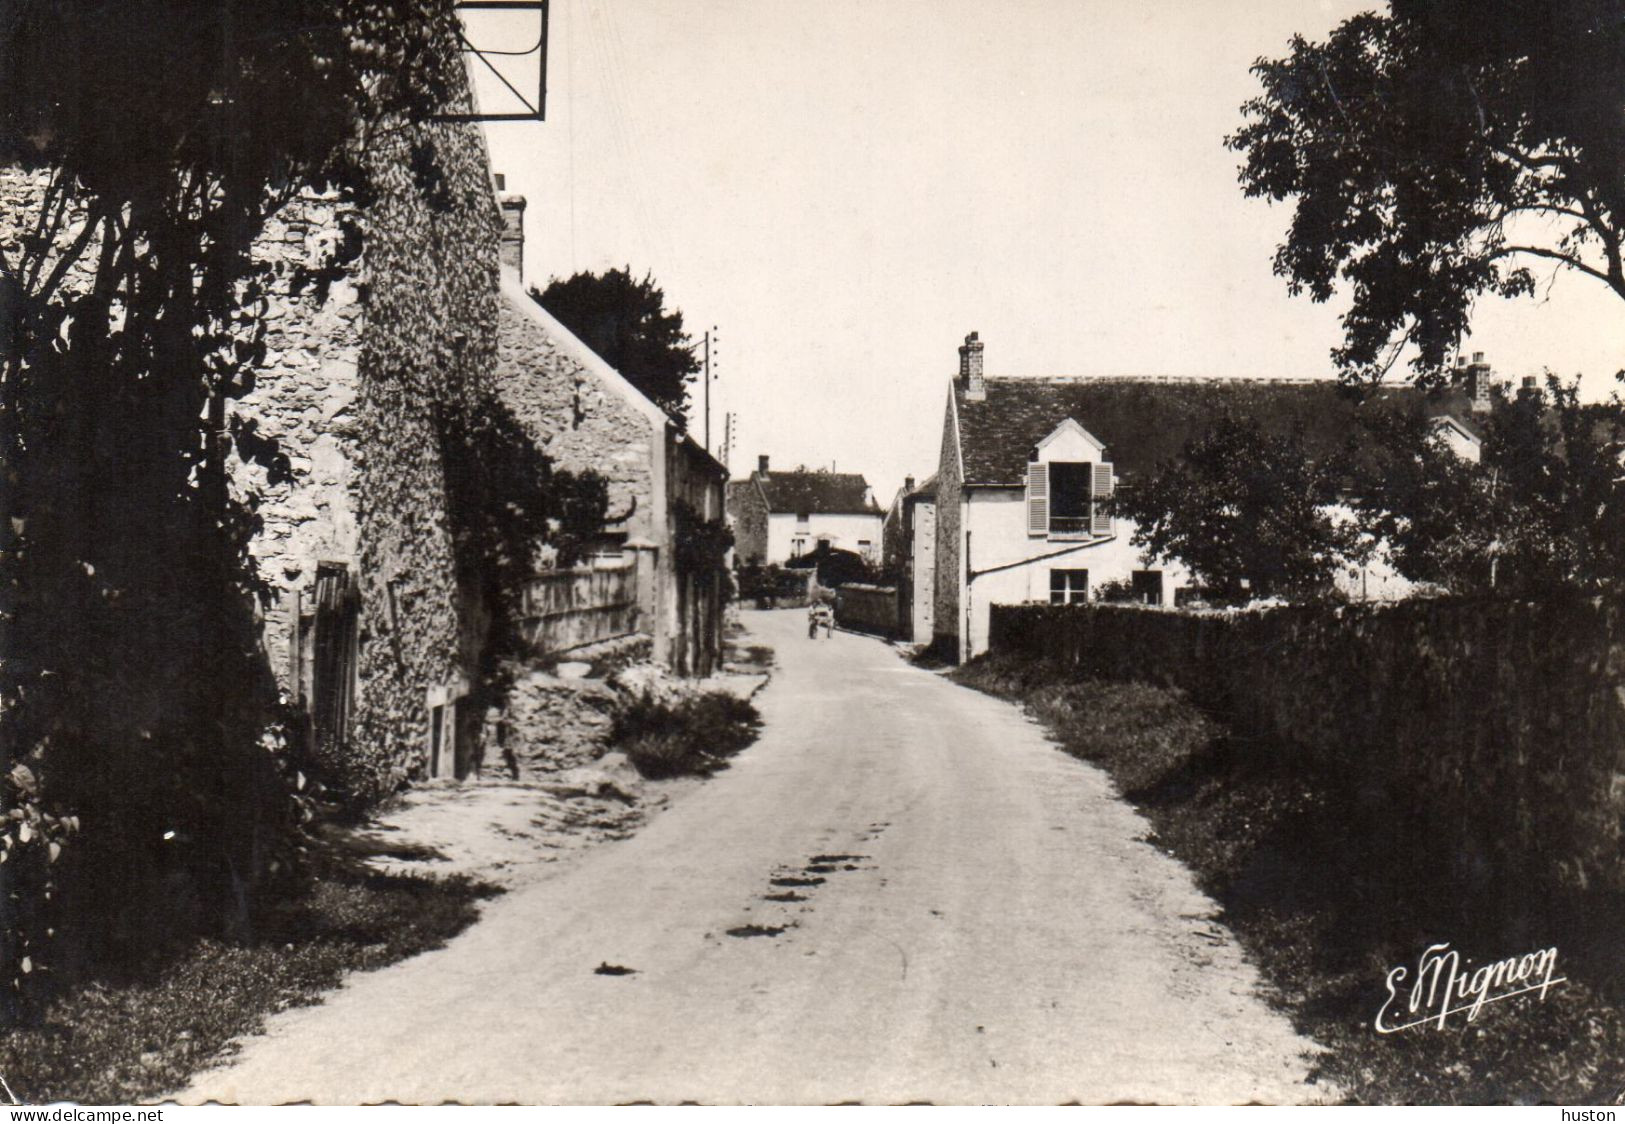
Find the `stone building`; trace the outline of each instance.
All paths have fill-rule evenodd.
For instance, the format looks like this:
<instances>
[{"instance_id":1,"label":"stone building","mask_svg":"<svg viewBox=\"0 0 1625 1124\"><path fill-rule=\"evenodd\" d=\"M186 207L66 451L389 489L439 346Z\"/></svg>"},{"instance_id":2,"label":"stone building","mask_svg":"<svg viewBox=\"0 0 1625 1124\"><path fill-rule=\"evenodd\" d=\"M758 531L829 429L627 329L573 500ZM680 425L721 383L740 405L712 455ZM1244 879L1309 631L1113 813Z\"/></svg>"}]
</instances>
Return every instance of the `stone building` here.
<instances>
[{"instance_id":1,"label":"stone building","mask_svg":"<svg viewBox=\"0 0 1625 1124\"><path fill-rule=\"evenodd\" d=\"M362 799L386 793L410 778L466 775L479 769L485 730L512 621L502 618L506 592L535 575L515 561L536 559L536 541L508 542L504 506L554 469L597 473L608 482L610 520L594 549L598 563L636 559L640 627L658 658L680 673L707 673L719 660L726 573L683 546L723 526L725 469L525 295L519 284L523 199L499 192L479 124L444 119L375 129L363 157L364 208L315 191L296 196L269 220L251 248L268 287L255 319L266 349L245 386L213 400L199 424L220 448L221 489L248 518L247 563L265 694L288 702L326 780ZM36 212L48 176L0 168L0 242L24 236L20 218ZM474 109L466 69L448 44L448 116Z\"/></svg>"},{"instance_id":2,"label":"stone building","mask_svg":"<svg viewBox=\"0 0 1625 1124\"><path fill-rule=\"evenodd\" d=\"M391 790L407 777L459 773L473 762L480 714L458 702L477 689L493 625L477 515L502 485L471 469L484 455L483 431L495 400L498 252L502 225L482 133L474 123L397 122L376 131L361 161L370 202L363 210L313 191L295 197L269 220L251 248L268 288L255 316L266 350L244 387L214 397L198 425L223 452L211 470L252 523L245 582L261 591L253 598L266 694L279 693L303 718L326 778L361 798ZM11 219L37 212L47 175L0 170L0 241L16 236ZM449 45L449 112L471 111L472 97L454 45ZM90 284L76 273L67 284Z\"/></svg>"},{"instance_id":3,"label":"stone building","mask_svg":"<svg viewBox=\"0 0 1625 1124\"><path fill-rule=\"evenodd\" d=\"M727 470L667 414L541 306L523 284L522 197L505 194L502 207L512 217L505 232L498 318L497 390L504 407L556 469L595 473L606 481L609 497L607 519L588 563L597 568L629 567L636 576L638 613L623 629L648 638L654 661L681 675L708 675L720 662L722 618L728 580L718 552L713 565L683 548L686 542L724 528Z\"/></svg>"},{"instance_id":4,"label":"stone building","mask_svg":"<svg viewBox=\"0 0 1625 1124\"><path fill-rule=\"evenodd\" d=\"M229 407L234 426L274 443L285 458L278 471L240 455L231 466L238 490L258 493L263 529L250 546L262 579L276 594L264 613L264 644L270 669L290 700L306 714L316 751L351 788L386 792L408 777L461 775L476 766L484 701L477 698L493 624L477 517L502 484L475 470L495 400L498 257L502 224L483 136L475 123L424 123L381 132L369 159L373 201L359 212L314 195L297 200L272 220L254 248L256 257L273 263L278 284L266 307L268 353L251 392ZM414 154L431 153L438 179L413 173ZM472 108L467 84L454 84L452 110Z\"/></svg>"}]
</instances>

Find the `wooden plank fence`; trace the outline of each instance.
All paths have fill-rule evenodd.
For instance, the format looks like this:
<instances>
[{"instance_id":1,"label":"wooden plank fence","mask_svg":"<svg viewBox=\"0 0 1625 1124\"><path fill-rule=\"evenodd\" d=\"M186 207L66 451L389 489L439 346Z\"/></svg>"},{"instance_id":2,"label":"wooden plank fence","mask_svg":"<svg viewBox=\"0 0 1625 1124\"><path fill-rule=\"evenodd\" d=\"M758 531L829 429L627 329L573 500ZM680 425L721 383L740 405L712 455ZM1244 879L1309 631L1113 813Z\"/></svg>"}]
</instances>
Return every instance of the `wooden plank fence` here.
<instances>
[{"instance_id":1,"label":"wooden plank fence","mask_svg":"<svg viewBox=\"0 0 1625 1124\"><path fill-rule=\"evenodd\" d=\"M559 654L579 647L636 633L640 626L637 571L635 564L616 568L563 570L536 576L527 582L522 590L521 631L534 655Z\"/></svg>"}]
</instances>

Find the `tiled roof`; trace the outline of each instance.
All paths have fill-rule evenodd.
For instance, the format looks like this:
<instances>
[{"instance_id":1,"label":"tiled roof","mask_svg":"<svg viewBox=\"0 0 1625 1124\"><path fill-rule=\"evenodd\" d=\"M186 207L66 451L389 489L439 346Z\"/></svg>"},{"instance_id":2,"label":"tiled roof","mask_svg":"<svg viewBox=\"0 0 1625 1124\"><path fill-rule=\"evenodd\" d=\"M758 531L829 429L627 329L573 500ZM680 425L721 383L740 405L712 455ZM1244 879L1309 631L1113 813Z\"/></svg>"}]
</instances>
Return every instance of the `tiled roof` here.
<instances>
[{"instance_id":1,"label":"tiled roof","mask_svg":"<svg viewBox=\"0 0 1625 1124\"><path fill-rule=\"evenodd\" d=\"M1355 419L1376 410L1406 409L1432 416L1448 413L1477 435L1464 392L1455 389L1432 395L1409 387L1386 387L1362 403L1333 381L1275 381L1234 379L1186 380L1134 378L1068 379L988 378L984 401L966 401L963 382L952 384L958 413L965 484L1016 485L1023 484L1030 452L1068 416L1106 445L1106 455L1120 477L1131 478L1152 472L1160 464L1180 455L1187 443L1203 435L1226 411L1280 433L1298 427L1311 454L1326 454L1345 447L1358 436Z\"/></svg>"},{"instance_id":2,"label":"tiled roof","mask_svg":"<svg viewBox=\"0 0 1625 1124\"><path fill-rule=\"evenodd\" d=\"M935 499L938 485L938 475L934 473L907 495L912 498Z\"/></svg>"},{"instance_id":3,"label":"tiled roof","mask_svg":"<svg viewBox=\"0 0 1625 1124\"><path fill-rule=\"evenodd\" d=\"M756 473L756 480L760 482L770 511L777 513L816 514L879 514L880 510L869 496L869 488L863 475L810 471L784 472Z\"/></svg>"}]
</instances>

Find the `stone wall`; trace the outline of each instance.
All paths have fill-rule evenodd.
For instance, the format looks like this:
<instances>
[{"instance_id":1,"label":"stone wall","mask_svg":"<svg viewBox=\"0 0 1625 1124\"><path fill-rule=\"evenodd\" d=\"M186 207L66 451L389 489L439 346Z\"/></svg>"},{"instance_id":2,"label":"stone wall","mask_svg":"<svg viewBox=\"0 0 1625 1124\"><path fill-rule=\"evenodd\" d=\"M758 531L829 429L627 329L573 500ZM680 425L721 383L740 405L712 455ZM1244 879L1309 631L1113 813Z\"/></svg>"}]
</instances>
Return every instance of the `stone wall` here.
<instances>
[{"instance_id":1,"label":"stone wall","mask_svg":"<svg viewBox=\"0 0 1625 1124\"><path fill-rule=\"evenodd\" d=\"M898 629L898 588L850 583L837 590L835 613L837 624L843 628L888 637L896 636Z\"/></svg>"},{"instance_id":2,"label":"stone wall","mask_svg":"<svg viewBox=\"0 0 1625 1124\"><path fill-rule=\"evenodd\" d=\"M1461 599L1418 600L1383 606L1307 606L1237 613L1191 613L1122 606L994 606L991 652L1050 659L1060 674L1157 683L1180 688L1224 721L1239 746L1344 795L1340 810L1390 863L1417 863L1419 876L1449 879L1475 893L1496 894L1599 885L1625 889L1620 820L1625 810L1625 599L1553 598L1539 603Z\"/></svg>"},{"instance_id":3,"label":"stone wall","mask_svg":"<svg viewBox=\"0 0 1625 1124\"><path fill-rule=\"evenodd\" d=\"M959 450L953 392L950 388L943 428L943 438L940 452L936 498L936 518L935 583L932 645L949 658L960 659L961 637L961 555L962 481L959 463Z\"/></svg>"},{"instance_id":4,"label":"stone wall","mask_svg":"<svg viewBox=\"0 0 1625 1124\"><path fill-rule=\"evenodd\" d=\"M726 530L725 501L727 470L688 435L672 430L666 434L668 496L666 536L669 559L670 611L665 619L672 633L668 664L676 674L702 677L712 674L721 664L723 609L733 590L726 564L731 537Z\"/></svg>"},{"instance_id":5,"label":"stone wall","mask_svg":"<svg viewBox=\"0 0 1625 1124\"><path fill-rule=\"evenodd\" d=\"M490 548L470 524L495 483L477 470L495 388L497 269L501 223L482 135L475 124L397 122L376 131L365 158L371 199L361 211L316 196L299 200L273 219L255 246L255 257L275 264L277 281L266 308L268 353L252 392L231 407L237 421L276 443L285 460L279 474L241 457L232 464L235 486L260 492L263 527L250 549L274 597L265 610L263 641L268 661L286 695L299 702L311 676L305 651L305 683L298 682L300 616L308 645L316 564L333 561L348 566L360 595L353 660L343 670L355 695L348 736L323 763L331 779L361 799L387 792L429 769L431 706L442 705L443 772L460 771L476 758L484 705L478 694L492 622L479 556ZM454 109L471 105L460 61L448 52ZM331 269L357 237L360 257Z\"/></svg>"},{"instance_id":6,"label":"stone wall","mask_svg":"<svg viewBox=\"0 0 1625 1124\"><path fill-rule=\"evenodd\" d=\"M273 266L275 280L265 306L267 353L250 392L230 405L231 420L245 428L246 441L270 441L286 459L277 469L240 455L232 461L232 485L239 496L258 494L263 529L249 547L261 580L275 593L264 609L264 645L271 669L290 699L299 693L291 651L301 595L308 595L320 560L355 564L359 550L357 476L361 445L357 422L362 316L361 293L353 273L322 286L307 282L311 273L330 266L343 243L346 229L359 230L360 217L352 208L316 195L296 199L269 222L254 250L255 259Z\"/></svg>"},{"instance_id":7,"label":"stone wall","mask_svg":"<svg viewBox=\"0 0 1625 1124\"><path fill-rule=\"evenodd\" d=\"M651 538L656 534L653 457L664 452L653 443L660 434L652 427L648 416L610 387L573 352L576 346L551 329L543 310L525 308L505 293L498 312L497 393L507 409L559 469L595 472L605 480L609 490L609 531L631 538Z\"/></svg>"},{"instance_id":8,"label":"stone wall","mask_svg":"<svg viewBox=\"0 0 1625 1124\"><path fill-rule=\"evenodd\" d=\"M592 762L606 751L613 723L612 708L620 695L601 679L572 679L558 677L540 669L518 677L511 686L500 722L497 748L483 765L482 775L532 779Z\"/></svg>"},{"instance_id":9,"label":"stone wall","mask_svg":"<svg viewBox=\"0 0 1625 1124\"><path fill-rule=\"evenodd\" d=\"M473 476L490 416L497 348L496 303L500 222L484 143L477 124L423 124L379 132L371 154L376 200L367 210L365 233L366 330L359 362L361 390L357 419L364 456L358 470L361 596L360 696L350 764L379 792L424 769L431 691L445 690L453 707L460 692L478 687L491 620L479 588L484 543L467 523L490 498L479 491L501 483ZM484 710L477 700L459 710L448 728L466 761L480 730ZM472 105L459 65L458 103ZM427 162L436 170L431 177L413 172Z\"/></svg>"}]
</instances>

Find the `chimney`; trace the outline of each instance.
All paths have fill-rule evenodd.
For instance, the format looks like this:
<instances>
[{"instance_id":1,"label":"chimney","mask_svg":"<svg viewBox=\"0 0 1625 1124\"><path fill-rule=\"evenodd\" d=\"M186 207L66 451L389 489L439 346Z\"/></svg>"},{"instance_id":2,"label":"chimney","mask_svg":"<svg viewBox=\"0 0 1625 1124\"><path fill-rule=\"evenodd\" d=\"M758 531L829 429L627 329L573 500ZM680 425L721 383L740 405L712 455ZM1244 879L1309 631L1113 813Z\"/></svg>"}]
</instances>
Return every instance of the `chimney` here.
<instances>
[{"instance_id":1,"label":"chimney","mask_svg":"<svg viewBox=\"0 0 1625 1124\"><path fill-rule=\"evenodd\" d=\"M523 279L523 217L526 206L525 196L501 191L505 181L500 174L497 178L499 188L498 201L502 216L503 228L501 234L499 259L502 266L513 270Z\"/></svg>"},{"instance_id":2,"label":"chimney","mask_svg":"<svg viewBox=\"0 0 1625 1124\"><path fill-rule=\"evenodd\" d=\"M769 470L769 456L764 454L758 457L759 466L758 473L765 476Z\"/></svg>"},{"instance_id":3,"label":"chimney","mask_svg":"<svg viewBox=\"0 0 1625 1124\"><path fill-rule=\"evenodd\" d=\"M1491 407L1491 382L1492 368L1484 359L1484 352L1474 352L1471 364L1466 367L1466 388L1470 402L1470 409L1476 413L1488 412Z\"/></svg>"},{"instance_id":4,"label":"chimney","mask_svg":"<svg viewBox=\"0 0 1625 1124\"><path fill-rule=\"evenodd\" d=\"M965 397L967 401L981 401L986 399L983 366L983 345L979 338L979 333L974 331L966 336L964 345L959 348L960 362L960 379L964 382L966 390Z\"/></svg>"},{"instance_id":5,"label":"chimney","mask_svg":"<svg viewBox=\"0 0 1625 1124\"><path fill-rule=\"evenodd\" d=\"M904 488L905 494L910 494L914 492L915 488L915 478L911 475L905 476Z\"/></svg>"},{"instance_id":6,"label":"chimney","mask_svg":"<svg viewBox=\"0 0 1625 1124\"><path fill-rule=\"evenodd\" d=\"M1537 397L1541 394L1537 376L1529 375L1523 377L1519 394L1519 398Z\"/></svg>"}]
</instances>

